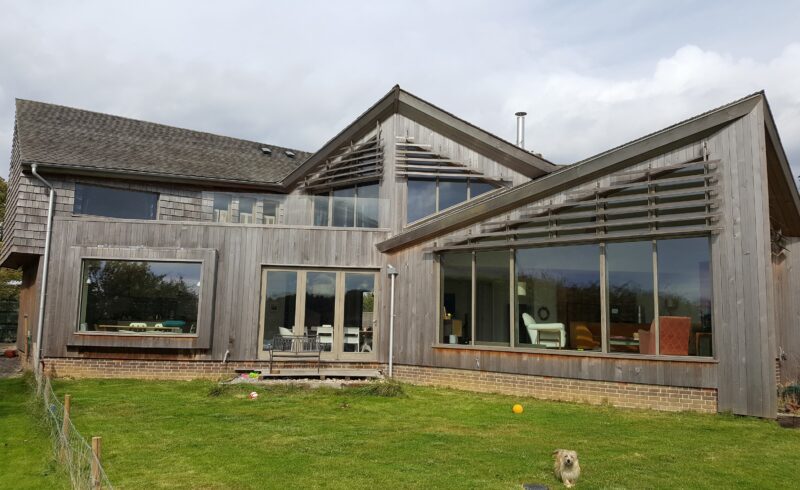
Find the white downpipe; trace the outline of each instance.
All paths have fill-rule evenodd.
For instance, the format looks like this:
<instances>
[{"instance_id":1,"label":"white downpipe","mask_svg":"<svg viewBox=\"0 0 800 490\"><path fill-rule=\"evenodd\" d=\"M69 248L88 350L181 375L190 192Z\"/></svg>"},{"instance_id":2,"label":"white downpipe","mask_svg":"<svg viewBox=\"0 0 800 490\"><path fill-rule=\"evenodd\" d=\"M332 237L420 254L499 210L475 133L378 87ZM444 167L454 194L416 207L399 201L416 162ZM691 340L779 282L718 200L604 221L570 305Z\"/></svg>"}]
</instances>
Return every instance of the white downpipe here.
<instances>
[{"instance_id":1,"label":"white downpipe","mask_svg":"<svg viewBox=\"0 0 800 490\"><path fill-rule=\"evenodd\" d=\"M42 281L40 285L40 296L37 326L37 333L36 348L34 352L34 356L35 372L41 371L41 357L43 350L42 345L45 302L48 278L50 251L54 206L55 192L53 187L50 183L37 173L37 164L33 164L31 168L31 173L49 189L49 198L45 245L43 260L43 264Z\"/></svg>"},{"instance_id":2,"label":"white downpipe","mask_svg":"<svg viewBox=\"0 0 800 490\"><path fill-rule=\"evenodd\" d=\"M391 265L387 265L387 272L390 277L391 286L390 287L390 311L389 334L389 349L388 372L389 377L393 378L393 355L394 333L394 318L395 288L395 279L398 274L398 270Z\"/></svg>"}]
</instances>

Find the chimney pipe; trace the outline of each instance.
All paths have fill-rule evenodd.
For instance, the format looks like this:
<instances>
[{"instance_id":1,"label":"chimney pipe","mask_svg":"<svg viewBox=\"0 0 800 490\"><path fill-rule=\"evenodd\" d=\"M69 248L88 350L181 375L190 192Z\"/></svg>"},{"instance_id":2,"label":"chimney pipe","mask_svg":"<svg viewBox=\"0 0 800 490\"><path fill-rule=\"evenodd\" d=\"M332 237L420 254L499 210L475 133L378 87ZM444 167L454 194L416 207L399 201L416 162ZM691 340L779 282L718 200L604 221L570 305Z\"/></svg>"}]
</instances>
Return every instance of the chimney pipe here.
<instances>
[{"instance_id":1,"label":"chimney pipe","mask_svg":"<svg viewBox=\"0 0 800 490\"><path fill-rule=\"evenodd\" d=\"M516 142L517 146L523 149L525 148L524 136L525 128L525 117L528 113L520 111L515 113L517 117L517 140Z\"/></svg>"}]
</instances>

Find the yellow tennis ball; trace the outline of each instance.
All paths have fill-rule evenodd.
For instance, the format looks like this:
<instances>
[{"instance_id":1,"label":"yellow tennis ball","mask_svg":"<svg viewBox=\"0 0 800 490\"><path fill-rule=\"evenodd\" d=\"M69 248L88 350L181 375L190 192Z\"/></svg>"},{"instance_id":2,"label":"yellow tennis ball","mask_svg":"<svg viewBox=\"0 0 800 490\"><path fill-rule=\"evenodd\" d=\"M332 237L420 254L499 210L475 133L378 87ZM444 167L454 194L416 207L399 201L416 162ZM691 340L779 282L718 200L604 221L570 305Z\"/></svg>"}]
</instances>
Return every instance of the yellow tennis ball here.
<instances>
[{"instance_id":1,"label":"yellow tennis ball","mask_svg":"<svg viewBox=\"0 0 800 490\"><path fill-rule=\"evenodd\" d=\"M519 414L523 413L523 406L520 404L515 404L512 408L513 413L515 414Z\"/></svg>"}]
</instances>

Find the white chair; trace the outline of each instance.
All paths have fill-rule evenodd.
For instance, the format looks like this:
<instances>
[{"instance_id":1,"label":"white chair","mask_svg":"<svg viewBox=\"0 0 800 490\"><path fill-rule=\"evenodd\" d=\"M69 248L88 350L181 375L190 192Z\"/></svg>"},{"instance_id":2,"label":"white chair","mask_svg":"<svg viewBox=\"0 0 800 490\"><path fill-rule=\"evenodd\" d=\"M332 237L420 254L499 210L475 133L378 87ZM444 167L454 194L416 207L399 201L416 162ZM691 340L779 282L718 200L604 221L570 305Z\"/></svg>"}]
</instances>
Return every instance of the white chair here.
<instances>
[{"instance_id":1,"label":"white chair","mask_svg":"<svg viewBox=\"0 0 800 490\"><path fill-rule=\"evenodd\" d=\"M349 345L353 345L353 351L358 352L359 350L359 337L360 333L359 331L359 327L344 327L344 340L345 348Z\"/></svg>"},{"instance_id":2,"label":"white chair","mask_svg":"<svg viewBox=\"0 0 800 490\"><path fill-rule=\"evenodd\" d=\"M563 348L566 344L566 333L564 323L537 323L531 315L523 312L522 317L532 343L557 348ZM558 338L542 338L540 333L545 333L548 337L553 336Z\"/></svg>"},{"instance_id":3,"label":"white chair","mask_svg":"<svg viewBox=\"0 0 800 490\"><path fill-rule=\"evenodd\" d=\"M322 346L322 350L329 351L332 349L333 339L333 325L323 325L318 327L317 328L318 343Z\"/></svg>"},{"instance_id":4,"label":"white chair","mask_svg":"<svg viewBox=\"0 0 800 490\"><path fill-rule=\"evenodd\" d=\"M292 330L288 328L282 327L278 327L279 333L282 337L291 337L294 335Z\"/></svg>"}]
</instances>

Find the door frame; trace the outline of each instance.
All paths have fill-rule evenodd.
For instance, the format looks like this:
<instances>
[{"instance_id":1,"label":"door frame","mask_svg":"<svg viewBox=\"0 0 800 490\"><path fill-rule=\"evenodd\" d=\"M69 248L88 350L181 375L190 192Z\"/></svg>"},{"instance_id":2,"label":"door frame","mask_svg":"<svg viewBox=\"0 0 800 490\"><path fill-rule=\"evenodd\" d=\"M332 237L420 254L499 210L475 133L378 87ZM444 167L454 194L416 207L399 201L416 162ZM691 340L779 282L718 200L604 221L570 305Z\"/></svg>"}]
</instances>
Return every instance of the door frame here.
<instances>
[{"instance_id":1,"label":"door frame","mask_svg":"<svg viewBox=\"0 0 800 490\"><path fill-rule=\"evenodd\" d=\"M300 267L276 266L262 265L259 296L259 322L257 343L257 357L261 360L269 360L269 352L263 349L264 342L266 307L267 276L269 272L296 272L295 315L293 330L294 335L304 335L305 329L305 316L307 277L307 272L323 272L336 273L335 286L333 334L334 341L331 351L322 351L321 359L327 361L367 362L377 360L377 352L380 339L379 316L380 306L379 282L381 269L375 268ZM345 282L346 274L373 274L373 308L372 331L372 351L368 353L354 352L344 352L344 332Z\"/></svg>"}]
</instances>

